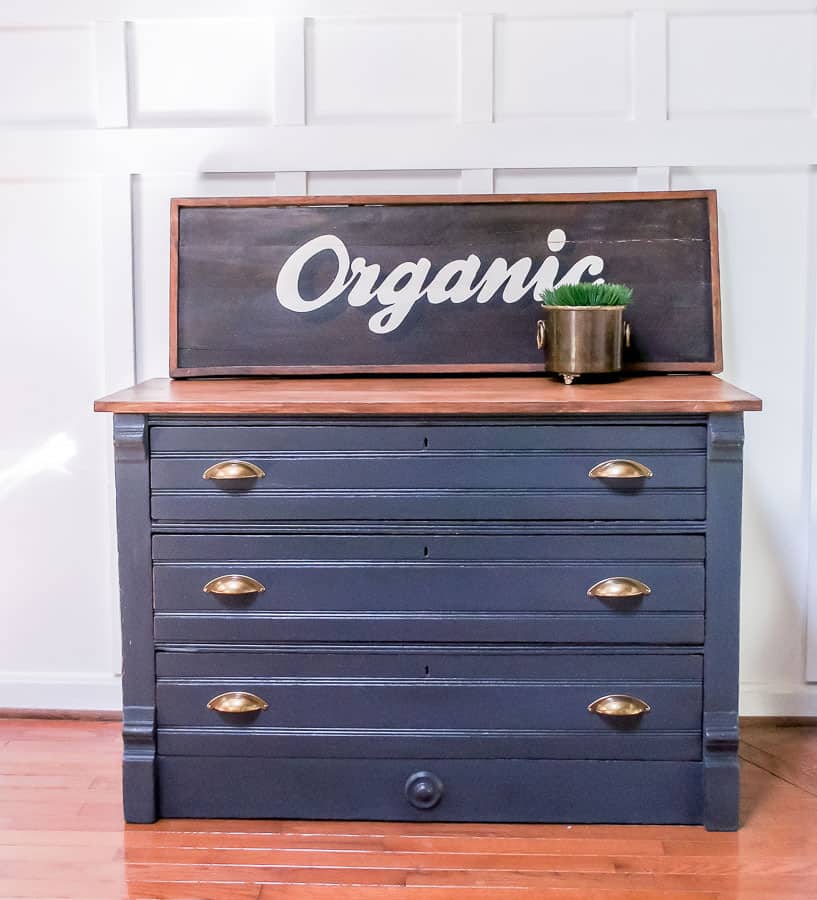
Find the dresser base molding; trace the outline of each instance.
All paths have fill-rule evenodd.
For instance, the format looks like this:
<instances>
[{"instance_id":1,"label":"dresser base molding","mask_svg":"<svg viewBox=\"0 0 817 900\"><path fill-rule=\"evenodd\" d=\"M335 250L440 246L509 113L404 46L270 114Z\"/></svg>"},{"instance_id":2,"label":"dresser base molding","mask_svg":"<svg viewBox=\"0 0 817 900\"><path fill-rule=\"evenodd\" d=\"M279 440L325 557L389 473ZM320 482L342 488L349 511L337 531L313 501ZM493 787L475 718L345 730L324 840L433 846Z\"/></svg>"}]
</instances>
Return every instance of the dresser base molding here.
<instances>
[{"instance_id":1,"label":"dresser base molding","mask_svg":"<svg viewBox=\"0 0 817 900\"><path fill-rule=\"evenodd\" d=\"M701 763L691 762L411 759L285 759L178 757L159 757L159 814L164 817L252 818L285 818L459 822L463 821L658 824L700 824L703 813ZM406 780L418 772L432 772L443 784L442 799L431 809L416 809L405 797Z\"/></svg>"}]
</instances>

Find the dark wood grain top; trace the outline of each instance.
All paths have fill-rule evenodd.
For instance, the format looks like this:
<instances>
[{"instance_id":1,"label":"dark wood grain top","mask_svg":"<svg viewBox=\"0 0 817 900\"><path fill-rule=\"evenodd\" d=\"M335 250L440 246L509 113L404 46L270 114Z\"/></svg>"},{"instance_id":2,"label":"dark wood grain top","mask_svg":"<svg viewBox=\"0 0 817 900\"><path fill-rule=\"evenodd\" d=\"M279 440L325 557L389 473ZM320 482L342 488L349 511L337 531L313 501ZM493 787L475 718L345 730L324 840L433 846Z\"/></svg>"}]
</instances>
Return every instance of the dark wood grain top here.
<instances>
[{"instance_id":1,"label":"dark wood grain top","mask_svg":"<svg viewBox=\"0 0 817 900\"><path fill-rule=\"evenodd\" d=\"M605 384L577 383L567 386L545 375L482 376L446 377L394 377L252 378L189 380L152 379L95 401L96 412L209 415L496 415L709 413L761 410L761 400L712 375L667 375L627 377Z\"/></svg>"}]
</instances>

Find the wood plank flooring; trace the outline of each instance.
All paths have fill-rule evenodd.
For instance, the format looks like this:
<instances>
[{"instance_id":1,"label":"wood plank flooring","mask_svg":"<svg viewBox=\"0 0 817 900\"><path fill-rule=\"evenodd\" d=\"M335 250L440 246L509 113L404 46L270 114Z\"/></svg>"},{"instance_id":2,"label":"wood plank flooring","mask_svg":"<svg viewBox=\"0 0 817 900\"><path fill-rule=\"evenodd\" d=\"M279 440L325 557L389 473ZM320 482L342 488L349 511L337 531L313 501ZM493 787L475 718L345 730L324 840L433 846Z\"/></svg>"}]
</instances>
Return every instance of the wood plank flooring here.
<instances>
[{"instance_id":1,"label":"wood plank flooring","mask_svg":"<svg viewBox=\"0 0 817 900\"><path fill-rule=\"evenodd\" d=\"M185 900L500 900L555 898L559 900L729 900L814 900L817 896L817 726L787 727L755 723L742 729L743 827L737 834L709 833L699 827L348 823L288 821L166 820L150 826L124 826L121 818L118 722L0 719L0 898L115 900L122 898Z\"/></svg>"}]
</instances>

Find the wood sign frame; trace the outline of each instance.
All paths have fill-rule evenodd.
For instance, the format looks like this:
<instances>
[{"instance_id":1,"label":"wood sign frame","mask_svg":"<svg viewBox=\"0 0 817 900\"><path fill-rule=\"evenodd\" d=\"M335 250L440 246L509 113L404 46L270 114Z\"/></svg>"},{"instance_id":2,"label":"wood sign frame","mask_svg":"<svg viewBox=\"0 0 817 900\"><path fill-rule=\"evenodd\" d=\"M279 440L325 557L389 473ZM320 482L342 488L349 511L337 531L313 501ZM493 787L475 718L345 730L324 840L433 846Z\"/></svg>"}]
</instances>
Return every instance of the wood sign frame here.
<instances>
[{"instance_id":1,"label":"wood sign frame","mask_svg":"<svg viewBox=\"0 0 817 900\"><path fill-rule=\"evenodd\" d=\"M599 272L634 286L635 299L626 316L633 321L634 347L623 363L627 370L663 372L721 372L722 355L716 193L701 191L517 195L263 197L172 199L171 204L170 326L170 373L172 377L365 373L540 372L544 365L534 346L534 324L540 309L531 299L543 272L556 284L573 270L591 278ZM307 282L324 298L340 276L340 290L316 312L299 293L305 270ZM379 291L396 299L417 274L424 276L406 310L380 298ZM429 327L440 305L450 311L442 334ZM295 268L292 260L311 243L317 252ZM547 204L560 214L547 221ZM516 261L524 265L515 277L511 271ZM340 259L346 262L345 276L341 276Z\"/></svg>"}]
</instances>

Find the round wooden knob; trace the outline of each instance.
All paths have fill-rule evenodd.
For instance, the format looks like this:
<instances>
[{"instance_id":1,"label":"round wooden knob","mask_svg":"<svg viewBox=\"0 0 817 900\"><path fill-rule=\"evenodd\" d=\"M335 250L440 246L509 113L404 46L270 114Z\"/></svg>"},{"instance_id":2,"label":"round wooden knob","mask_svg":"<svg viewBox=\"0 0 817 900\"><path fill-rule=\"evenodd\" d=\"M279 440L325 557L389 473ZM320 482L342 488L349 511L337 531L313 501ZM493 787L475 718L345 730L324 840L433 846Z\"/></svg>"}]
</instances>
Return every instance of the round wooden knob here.
<instances>
[{"instance_id":1,"label":"round wooden knob","mask_svg":"<svg viewBox=\"0 0 817 900\"><path fill-rule=\"evenodd\" d=\"M437 776L429 772L417 772L410 776L405 785L405 794L410 804L419 810L428 810L436 806L442 798L444 791L443 783Z\"/></svg>"}]
</instances>

